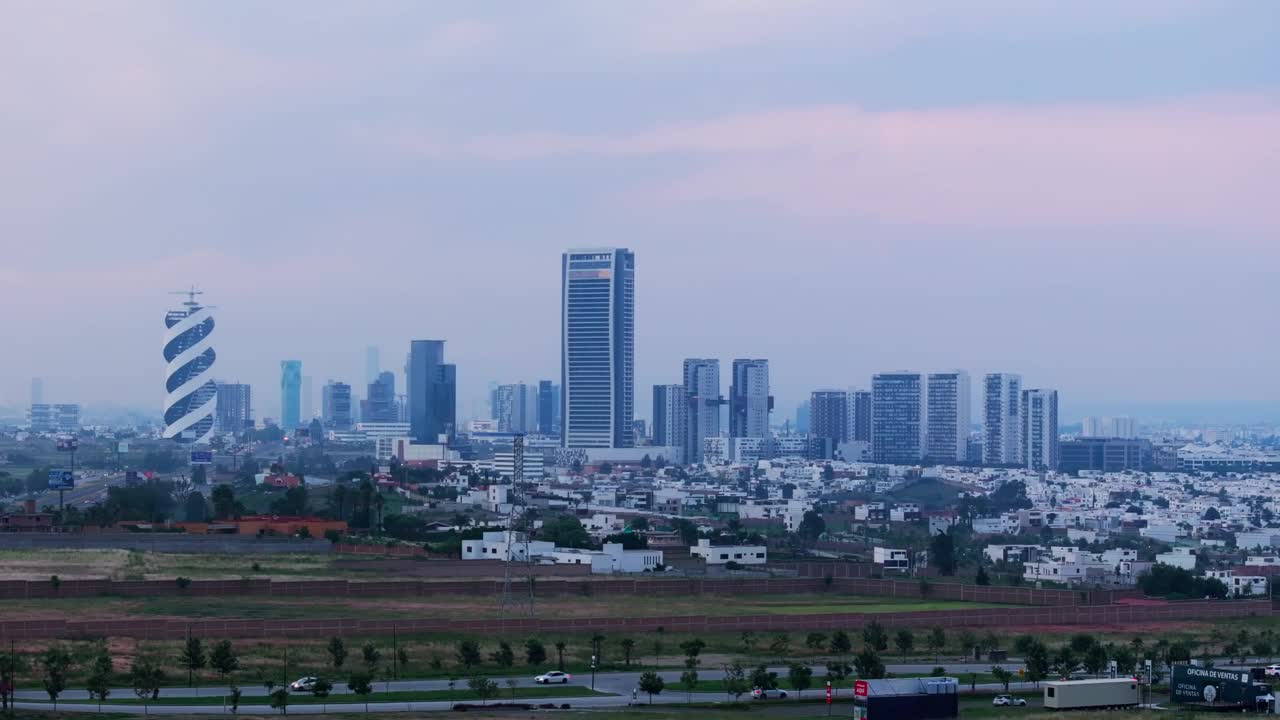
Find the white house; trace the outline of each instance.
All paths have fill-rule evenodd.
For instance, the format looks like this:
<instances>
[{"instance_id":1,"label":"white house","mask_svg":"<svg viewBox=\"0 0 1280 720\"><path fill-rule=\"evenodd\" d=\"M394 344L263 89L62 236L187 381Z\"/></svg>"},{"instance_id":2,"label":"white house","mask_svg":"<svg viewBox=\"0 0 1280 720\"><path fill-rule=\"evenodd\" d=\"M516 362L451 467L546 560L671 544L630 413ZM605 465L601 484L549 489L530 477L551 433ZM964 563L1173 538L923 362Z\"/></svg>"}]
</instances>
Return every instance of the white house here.
<instances>
[{"instance_id":1,"label":"white house","mask_svg":"<svg viewBox=\"0 0 1280 720\"><path fill-rule=\"evenodd\" d=\"M555 550L554 544L546 541L530 541L527 546L528 556L525 555L526 549L524 533L512 533L512 540L508 548L508 533L504 531L484 532L481 540L462 540L462 559L517 560L527 560L529 556L544 555Z\"/></svg>"},{"instance_id":2,"label":"white house","mask_svg":"<svg viewBox=\"0 0 1280 720\"><path fill-rule=\"evenodd\" d=\"M1253 596L1264 597L1267 593L1267 576L1245 576L1235 575L1231 570L1208 570L1203 574L1207 578L1214 578L1223 582L1232 596Z\"/></svg>"},{"instance_id":3,"label":"white house","mask_svg":"<svg viewBox=\"0 0 1280 720\"><path fill-rule=\"evenodd\" d=\"M625 550L620 543L605 543L601 551L570 549L556 549L549 553L542 555L542 559L551 559L555 564L590 565L592 574L635 573L656 571L663 566L663 554L661 550L644 549L640 550Z\"/></svg>"},{"instance_id":4,"label":"white house","mask_svg":"<svg viewBox=\"0 0 1280 720\"><path fill-rule=\"evenodd\" d=\"M1182 547L1175 547L1170 552L1157 554L1155 557L1156 563L1180 568L1186 570L1194 570L1196 566L1196 552L1194 548Z\"/></svg>"},{"instance_id":5,"label":"white house","mask_svg":"<svg viewBox=\"0 0 1280 720\"><path fill-rule=\"evenodd\" d=\"M873 563L881 567L884 571L906 572L910 570L910 556L907 550L877 547L873 548Z\"/></svg>"},{"instance_id":6,"label":"white house","mask_svg":"<svg viewBox=\"0 0 1280 720\"><path fill-rule=\"evenodd\" d=\"M767 547L762 545L743 546L739 545L727 546L713 546L709 539L701 538L696 546L690 547L690 555L697 557L702 557L707 565L722 565L732 561L742 565L764 565L767 561Z\"/></svg>"}]
</instances>

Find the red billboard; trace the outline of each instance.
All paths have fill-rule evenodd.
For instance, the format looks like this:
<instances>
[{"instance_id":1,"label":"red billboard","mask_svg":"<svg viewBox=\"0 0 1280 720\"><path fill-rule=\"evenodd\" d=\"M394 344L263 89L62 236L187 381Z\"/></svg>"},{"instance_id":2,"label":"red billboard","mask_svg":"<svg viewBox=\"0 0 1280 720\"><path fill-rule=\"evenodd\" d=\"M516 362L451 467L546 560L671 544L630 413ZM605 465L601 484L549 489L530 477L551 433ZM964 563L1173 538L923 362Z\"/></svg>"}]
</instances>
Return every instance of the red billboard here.
<instances>
[{"instance_id":1,"label":"red billboard","mask_svg":"<svg viewBox=\"0 0 1280 720\"><path fill-rule=\"evenodd\" d=\"M863 680L857 680L854 684L854 693L856 697L868 697L868 683Z\"/></svg>"}]
</instances>

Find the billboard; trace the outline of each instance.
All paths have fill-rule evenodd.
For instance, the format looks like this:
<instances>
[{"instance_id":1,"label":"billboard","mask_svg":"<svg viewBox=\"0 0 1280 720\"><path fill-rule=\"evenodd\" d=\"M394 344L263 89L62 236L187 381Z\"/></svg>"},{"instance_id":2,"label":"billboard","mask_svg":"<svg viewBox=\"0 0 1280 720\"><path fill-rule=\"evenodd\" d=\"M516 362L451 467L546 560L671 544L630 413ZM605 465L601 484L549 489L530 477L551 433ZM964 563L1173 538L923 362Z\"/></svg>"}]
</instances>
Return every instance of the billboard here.
<instances>
[{"instance_id":1,"label":"billboard","mask_svg":"<svg viewBox=\"0 0 1280 720\"><path fill-rule=\"evenodd\" d=\"M78 448L78 438L71 436L67 437L60 437L56 439L55 444L57 450L75 452Z\"/></svg>"},{"instance_id":2,"label":"billboard","mask_svg":"<svg viewBox=\"0 0 1280 720\"><path fill-rule=\"evenodd\" d=\"M129 452L129 441L119 441L117 448L117 452L123 454Z\"/></svg>"},{"instance_id":3,"label":"billboard","mask_svg":"<svg viewBox=\"0 0 1280 720\"><path fill-rule=\"evenodd\" d=\"M1174 665L1170 682L1170 692L1172 702L1222 708L1233 707L1253 707L1258 695L1265 695L1269 692L1265 686L1255 686L1248 671L1208 668L1189 665Z\"/></svg>"},{"instance_id":4,"label":"billboard","mask_svg":"<svg viewBox=\"0 0 1280 720\"><path fill-rule=\"evenodd\" d=\"M192 450L190 453L190 464L195 465L209 465L213 463L213 450Z\"/></svg>"},{"instance_id":5,"label":"billboard","mask_svg":"<svg viewBox=\"0 0 1280 720\"><path fill-rule=\"evenodd\" d=\"M74 476L71 471L62 469L50 469L48 476L48 489L53 490L68 490L74 488Z\"/></svg>"},{"instance_id":6,"label":"billboard","mask_svg":"<svg viewBox=\"0 0 1280 720\"><path fill-rule=\"evenodd\" d=\"M137 483L140 481L138 472L135 470L130 470L125 472L125 478L126 484L132 485Z\"/></svg>"}]
</instances>

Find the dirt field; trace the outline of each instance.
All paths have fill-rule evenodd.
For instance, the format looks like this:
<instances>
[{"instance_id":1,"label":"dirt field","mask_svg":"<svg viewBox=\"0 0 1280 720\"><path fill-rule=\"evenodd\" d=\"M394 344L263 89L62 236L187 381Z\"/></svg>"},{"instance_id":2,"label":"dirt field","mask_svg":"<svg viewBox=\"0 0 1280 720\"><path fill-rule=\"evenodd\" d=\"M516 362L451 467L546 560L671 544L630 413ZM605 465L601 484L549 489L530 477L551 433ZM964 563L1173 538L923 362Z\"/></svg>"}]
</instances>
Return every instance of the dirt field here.
<instances>
[{"instance_id":1,"label":"dirt field","mask_svg":"<svg viewBox=\"0 0 1280 720\"><path fill-rule=\"evenodd\" d=\"M85 579L108 578L115 580L165 579L181 576L197 579L272 578L293 579L369 578L378 571L351 566L335 566L335 556L314 554L252 555L186 554L155 553L132 550L0 550L0 579L19 580L41 580L57 574L61 579Z\"/></svg>"}]
</instances>

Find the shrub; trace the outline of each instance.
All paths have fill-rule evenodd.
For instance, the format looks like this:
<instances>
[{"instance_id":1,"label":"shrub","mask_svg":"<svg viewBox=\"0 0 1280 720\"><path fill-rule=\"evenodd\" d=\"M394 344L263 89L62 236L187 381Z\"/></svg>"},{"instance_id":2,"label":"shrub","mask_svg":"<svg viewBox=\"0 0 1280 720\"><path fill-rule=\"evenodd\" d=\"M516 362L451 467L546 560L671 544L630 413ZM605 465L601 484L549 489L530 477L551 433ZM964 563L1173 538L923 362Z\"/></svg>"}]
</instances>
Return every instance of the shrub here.
<instances>
[{"instance_id":1,"label":"shrub","mask_svg":"<svg viewBox=\"0 0 1280 720\"><path fill-rule=\"evenodd\" d=\"M177 587L181 590L185 590L189 587L191 583L191 579L183 576L178 576L175 580Z\"/></svg>"}]
</instances>

